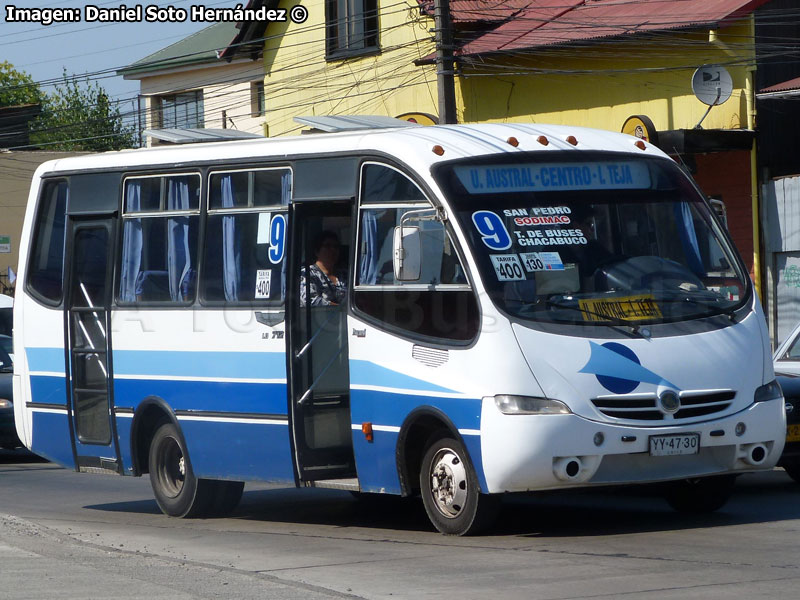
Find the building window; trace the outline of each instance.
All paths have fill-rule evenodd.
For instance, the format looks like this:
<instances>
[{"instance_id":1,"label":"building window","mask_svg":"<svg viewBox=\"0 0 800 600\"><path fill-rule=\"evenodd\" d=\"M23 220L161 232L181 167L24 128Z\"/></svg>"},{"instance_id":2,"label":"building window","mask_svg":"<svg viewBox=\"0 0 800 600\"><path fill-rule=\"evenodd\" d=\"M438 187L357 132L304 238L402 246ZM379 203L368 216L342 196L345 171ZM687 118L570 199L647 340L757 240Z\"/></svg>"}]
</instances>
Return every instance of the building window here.
<instances>
[{"instance_id":1,"label":"building window","mask_svg":"<svg viewBox=\"0 0 800 600\"><path fill-rule=\"evenodd\" d=\"M378 19L377 0L326 0L326 57L333 58L374 50L378 48Z\"/></svg>"},{"instance_id":2,"label":"building window","mask_svg":"<svg viewBox=\"0 0 800 600\"><path fill-rule=\"evenodd\" d=\"M160 128L174 128L183 129L204 127L204 112L202 91L193 91L157 97L156 101L157 119Z\"/></svg>"},{"instance_id":3,"label":"building window","mask_svg":"<svg viewBox=\"0 0 800 600\"><path fill-rule=\"evenodd\" d=\"M255 82L251 82L250 86L251 94L251 117L257 117L262 116L266 113L264 82L262 81Z\"/></svg>"}]
</instances>

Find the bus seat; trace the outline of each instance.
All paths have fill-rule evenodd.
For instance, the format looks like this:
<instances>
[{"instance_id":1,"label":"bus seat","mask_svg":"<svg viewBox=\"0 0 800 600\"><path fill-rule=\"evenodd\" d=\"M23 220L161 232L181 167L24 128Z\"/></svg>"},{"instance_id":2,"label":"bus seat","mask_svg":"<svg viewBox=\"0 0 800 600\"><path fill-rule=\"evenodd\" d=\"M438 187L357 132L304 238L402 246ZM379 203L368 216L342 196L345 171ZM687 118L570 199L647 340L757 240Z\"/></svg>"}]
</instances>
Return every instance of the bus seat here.
<instances>
[{"instance_id":1,"label":"bus seat","mask_svg":"<svg viewBox=\"0 0 800 600\"><path fill-rule=\"evenodd\" d=\"M161 301L170 299L170 294L168 272L160 270L148 270L140 272L137 278L136 291L136 296L139 301Z\"/></svg>"}]
</instances>

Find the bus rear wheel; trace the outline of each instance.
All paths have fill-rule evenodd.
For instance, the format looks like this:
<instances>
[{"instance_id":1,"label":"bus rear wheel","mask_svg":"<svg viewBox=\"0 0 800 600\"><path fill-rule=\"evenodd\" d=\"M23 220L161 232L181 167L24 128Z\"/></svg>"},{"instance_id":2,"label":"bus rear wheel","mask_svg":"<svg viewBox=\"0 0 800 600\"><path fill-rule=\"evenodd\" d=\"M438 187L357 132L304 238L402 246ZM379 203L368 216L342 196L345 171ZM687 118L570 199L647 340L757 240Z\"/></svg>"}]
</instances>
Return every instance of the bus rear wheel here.
<instances>
[{"instance_id":1,"label":"bus rear wheel","mask_svg":"<svg viewBox=\"0 0 800 600\"><path fill-rule=\"evenodd\" d=\"M500 500L498 496L481 495L478 479L468 459L466 450L460 442L451 438L444 437L432 443L424 456L420 473L420 488L424 506L429 519L439 532L450 535L466 535L478 533L491 525L497 514Z\"/></svg>"},{"instance_id":2,"label":"bus rear wheel","mask_svg":"<svg viewBox=\"0 0 800 600\"><path fill-rule=\"evenodd\" d=\"M670 483L666 489L665 498L671 507L679 512L699 514L713 512L725 505L734 491L736 475L724 475L701 478L688 479Z\"/></svg>"},{"instance_id":3,"label":"bus rear wheel","mask_svg":"<svg viewBox=\"0 0 800 600\"><path fill-rule=\"evenodd\" d=\"M167 422L158 427L151 443L149 453L149 475L155 498L162 512L172 517L191 517L204 515L211 507L215 490L211 481L198 479L194 476L186 447L178 429L173 423Z\"/></svg>"}]
</instances>

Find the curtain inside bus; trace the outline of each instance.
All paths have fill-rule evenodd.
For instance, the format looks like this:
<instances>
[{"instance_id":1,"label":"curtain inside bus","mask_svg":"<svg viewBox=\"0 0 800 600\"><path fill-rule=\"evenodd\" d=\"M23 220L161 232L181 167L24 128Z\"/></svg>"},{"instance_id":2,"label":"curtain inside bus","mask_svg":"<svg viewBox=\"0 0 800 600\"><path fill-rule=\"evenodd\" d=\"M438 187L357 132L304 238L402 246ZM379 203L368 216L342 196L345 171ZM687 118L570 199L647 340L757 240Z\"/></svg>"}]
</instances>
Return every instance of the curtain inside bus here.
<instances>
[{"instance_id":1,"label":"curtain inside bus","mask_svg":"<svg viewBox=\"0 0 800 600\"><path fill-rule=\"evenodd\" d=\"M184 216L169 218L168 234L168 270L170 297L172 301L178 301L188 298L192 285L192 276L193 272L189 244L189 216ZM191 209L189 194L189 181L185 178L170 178L167 199L167 211Z\"/></svg>"},{"instance_id":2,"label":"curtain inside bus","mask_svg":"<svg viewBox=\"0 0 800 600\"><path fill-rule=\"evenodd\" d=\"M141 285L140 276L143 241L142 224L141 219L126 219L124 223L121 272L120 281L120 300L124 302L135 302L137 298L137 288ZM141 182L137 180L129 180L126 185L126 212L137 212L141 210Z\"/></svg>"},{"instance_id":3,"label":"curtain inside bus","mask_svg":"<svg viewBox=\"0 0 800 600\"><path fill-rule=\"evenodd\" d=\"M239 289L241 285L241 233L236 227L236 215L225 215L223 219L222 229L223 241L223 277L224 293L226 301L239 301ZM225 175L220 178L222 208L231 208L235 207L234 198L233 179L231 175Z\"/></svg>"}]
</instances>

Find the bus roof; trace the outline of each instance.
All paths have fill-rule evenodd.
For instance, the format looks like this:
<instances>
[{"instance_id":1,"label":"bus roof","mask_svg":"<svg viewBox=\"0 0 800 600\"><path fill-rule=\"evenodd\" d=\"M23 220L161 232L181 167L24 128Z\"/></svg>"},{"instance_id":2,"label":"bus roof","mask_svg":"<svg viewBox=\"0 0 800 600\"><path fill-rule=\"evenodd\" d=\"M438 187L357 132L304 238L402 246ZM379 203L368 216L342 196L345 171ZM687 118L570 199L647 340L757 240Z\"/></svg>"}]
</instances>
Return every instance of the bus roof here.
<instances>
[{"instance_id":1,"label":"bus roof","mask_svg":"<svg viewBox=\"0 0 800 600\"><path fill-rule=\"evenodd\" d=\"M507 153L562 150L578 151L595 150L667 156L656 147L626 134L574 126L508 123L500 124L447 125L391 129L361 130L343 133L324 133L285 137L134 149L53 160L41 166L39 174L64 172L143 168L149 166L176 165L228 160L284 159L372 151L394 155L419 168L428 167L436 163L460 158ZM443 154L434 153L433 146L442 146Z\"/></svg>"}]
</instances>

